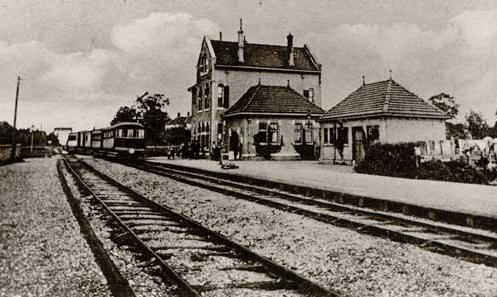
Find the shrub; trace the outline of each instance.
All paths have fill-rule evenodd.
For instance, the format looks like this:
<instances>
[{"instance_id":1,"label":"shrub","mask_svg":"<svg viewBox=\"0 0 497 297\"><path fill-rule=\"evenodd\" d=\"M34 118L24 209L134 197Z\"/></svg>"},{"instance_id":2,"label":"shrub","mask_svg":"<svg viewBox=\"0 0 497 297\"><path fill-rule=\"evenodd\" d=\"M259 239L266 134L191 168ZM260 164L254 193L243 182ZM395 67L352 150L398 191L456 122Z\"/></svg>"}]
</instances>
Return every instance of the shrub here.
<instances>
[{"instance_id":1,"label":"shrub","mask_svg":"<svg viewBox=\"0 0 497 297\"><path fill-rule=\"evenodd\" d=\"M482 167L474 167L468 164L465 160L461 159L445 162L438 160L432 160L419 164L419 169L416 165L416 158L414 149L419 143L402 143L398 144L373 144L368 148L364 159L356 167L356 172L371 174L390 176L456 182L479 184L486 184L497 177L497 170L488 170Z\"/></svg>"},{"instance_id":2,"label":"shrub","mask_svg":"<svg viewBox=\"0 0 497 297\"><path fill-rule=\"evenodd\" d=\"M469 165L462 159L451 161L445 164L451 172L451 176L450 181L457 182L469 183L482 184L488 184L488 179L483 170L473 167Z\"/></svg>"},{"instance_id":3,"label":"shrub","mask_svg":"<svg viewBox=\"0 0 497 297\"><path fill-rule=\"evenodd\" d=\"M478 184L488 184L488 177L484 171L469 165L462 159L451 161L445 163L438 160L434 160L422 163L418 170L418 178L425 179L445 181Z\"/></svg>"},{"instance_id":4,"label":"shrub","mask_svg":"<svg viewBox=\"0 0 497 297\"><path fill-rule=\"evenodd\" d=\"M411 142L409 143L387 144L382 144L378 143L370 145L367 150L364 159L357 164L356 172L379 175L400 177L415 178L417 174L416 159L414 151L414 147L418 145L418 143Z\"/></svg>"}]
</instances>

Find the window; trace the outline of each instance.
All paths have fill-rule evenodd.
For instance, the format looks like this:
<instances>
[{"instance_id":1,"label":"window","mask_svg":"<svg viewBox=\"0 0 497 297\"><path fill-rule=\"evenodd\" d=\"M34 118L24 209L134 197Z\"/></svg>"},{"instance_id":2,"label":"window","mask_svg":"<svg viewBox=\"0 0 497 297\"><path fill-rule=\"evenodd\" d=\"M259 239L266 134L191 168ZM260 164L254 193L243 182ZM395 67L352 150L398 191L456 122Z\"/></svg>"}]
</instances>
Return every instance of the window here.
<instances>
[{"instance_id":1,"label":"window","mask_svg":"<svg viewBox=\"0 0 497 297\"><path fill-rule=\"evenodd\" d=\"M329 144L329 130L331 130L327 128L323 128L323 143L325 144Z\"/></svg>"},{"instance_id":2,"label":"window","mask_svg":"<svg viewBox=\"0 0 497 297\"><path fill-rule=\"evenodd\" d=\"M144 131L145 133L144 129L139 129L138 132L138 137L140 138L144 138Z\"/></svg>"},{"instance_id":3,"label":"window","mask_svg":"<svg viewBox=\"0 0 497 297\"><path fill-rule=\"evenodd\" d=\"M223 129L223 123L218 123L217 127L217 131L218 139L222 139Z\"/></svg>"},{"instance_id":4,"label":"window","mask_svg":"<svg viewBox=\"0 0 497 297\"><path fill-rule=\"evenodd\" d=\"M228 107L229 109L229 86L224 86L224 102L223 107L227 109Z\"/></svg>"},{"instance_id":5,"label":"window","mask_svg":"<svg viewBox=\"0 0 497 297\"><path fill-rule=\"evenodd\" d=\"M203 93L202 89L200 86L198 89L198 109L199 111L203 109L202 101Z\"/></svg>"},{"instance_id":6,"label":"window","mask_svg":"<svg viewBox=\"0 0 497 297\"><path fill-rule=\"evenodd\" d=\"M205 54L201 57L200 61L199 70L201 75L208 73L208 60L206 55Z\"/></svg>"},{"instance_id":7,"label":"window","mask_svg":"<svg viewBox=\"0 0 497 297\"><path fill-rule=\"evenodd\" d=\"M338 137L342 142L344 144L348 144L348 127L341 127L343 128L338 128Z\"/></svg>"},{"instance_id":8,"label":"window","mask_svg":"<svg viewBox=\"0 0 497 297\"><path fill-rule=\"evenodd\" d=\"M294 134L294 142L297 144L301 144L302 142L302 123L295 123Z\"/></svg>"},{"instance_id":9,"label":"window","mask_svg":"<svg viewBox=\"0 0 497 297\"><path fill-rule=\"evenodd\" d=\"M279 140L279 134L278 123L270 123L268 131L268 141L266 142L273 144L278 144Z\"/></svg>"},{"instance_id":10,"label":"window","mask_svg":"<svg viewBox=\"0 0 497 297\"><path fill-rule=\"evenodd\" d=\"M121 133L121 137L126 138L127 136L127 130L125 129L120 129Z\"/></svg>"},{"instance_id":11,"label":"window","mask_svg":"<svg viewBox=\"0 0 497 297\"><path fill-rule=\"evenodd\" d=\"M207 84L205 88L204 96L205 104L205 109L209 109L210 107L210 84Z\"/></svg>"},{"instance_id":12,"label":"window","mask_svg":"<svg viewBox=\"0 0 497 297\"><path fill-rule=\"evenodd\" d=\"M367 126L367 139L369 143L374 143L378 141L379 141L379 126L377 125L373 125L375 126Z\"/></svg>"},{"instance_id":13,"label":"window","mask_svg":"<svg viewBox=\"0 0 497 297\"><path fill-rule=\"evenodd\" d=\"M130 138L134 137L133 136L133 132L134 133L133 129L128 129L127 137Z\"/></svg>"},{"instance_id":14,"label":"window","mask_svg":"<svg viewBox=\"0 0 497 297\"><path fill-rule=\"evenodd\" d=\"M266 143L267 143L267 123L265 122L260 122L259 125L259 142Z\"/></svg>"},{"instance_id":15,"label":"window","mask_svg":"<svg viewBox=\"0 0 497 297\"><path fill-rule=\"evenodd\" d=\"M310 88L306 90L303 90L303 94L305 98L306 97L310 102L314 102L315 95L314 92L314 88Z\"/></svg>"},{"instance_id":16,"label":"window","mask_svg":"<svg viewBox=\"0 0 497 297\"><path fill-rule=\"evenodd\" d=\"M308 144L312 144L313 140L312 139L312 122L308 121L305 125L305 131L304 135L305 143Z\"/></svg>"},{"instance_id":17,"label":"window","mask_svg":"<svg viewBox=\"0 0 497 297\"><path fill-rule=\"evenodd\" d=\"M330 130L330 143L335 145L336 143L337 137L336 130L337 129L333 128L328 129Z\"/></svg>"},{"instance_id":18,"label":"window","mask_svg":"<svg viewBox=\"0 0 497 297\"><path fill-rule=\"evenodd\" d=\"M218 108L220 108L224 107L224 87L221 83L218 87Z\"/></svg>"}]
</instances>

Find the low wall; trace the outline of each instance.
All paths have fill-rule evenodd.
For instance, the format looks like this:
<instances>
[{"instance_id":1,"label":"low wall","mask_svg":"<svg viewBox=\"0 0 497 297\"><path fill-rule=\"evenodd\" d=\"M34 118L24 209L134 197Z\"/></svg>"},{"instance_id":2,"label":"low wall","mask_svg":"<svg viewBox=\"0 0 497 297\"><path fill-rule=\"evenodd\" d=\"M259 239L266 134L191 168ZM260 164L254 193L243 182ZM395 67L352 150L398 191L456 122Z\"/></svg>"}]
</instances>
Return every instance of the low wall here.
<instances>
[{"instance_id":1,"label":"low wall","mask_svg":"<svg viewBox=\"0 0 497 297\"><path fill-rule=\"evenodd\" d=\"M8 144L4 145L0 145L0 163L2 163L10 160L11 154L12 145ZM21 144L17 144L16 149L16 159L20 159L21 157Z\"/></svg>"}]
</instances>

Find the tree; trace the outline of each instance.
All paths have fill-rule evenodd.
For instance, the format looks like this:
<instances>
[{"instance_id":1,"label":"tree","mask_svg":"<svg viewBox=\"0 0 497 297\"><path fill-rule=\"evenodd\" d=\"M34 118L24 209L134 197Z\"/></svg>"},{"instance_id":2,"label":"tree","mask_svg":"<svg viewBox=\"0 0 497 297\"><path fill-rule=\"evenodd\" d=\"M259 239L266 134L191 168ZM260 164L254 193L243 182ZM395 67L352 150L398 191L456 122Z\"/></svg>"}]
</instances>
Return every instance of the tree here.
<instances>
[{"instance_id":1,"label":"tree","mask_svg":"<svg viewBox=\"0 0 497 297\"><path fill-rule=\"evenodd\" d=\"M441 110L448 116L451 118L449 119L454 119L457 115L459 111L459 104L456 103L454 97L444 93L439 93L441 94L435 95L433 96L428 99L429 102Z\"/></svg>"},{"instance_id":2,"label":"tree","mask_svg":"<svg viewBox=\"0 0 497 297\"><path fill-rule=\"evenodd\" d=\"M164 98L164 94L157 94L149 95L147 91L143 95L137 98L134 105L130 106L123 106L118 109L114 118L111 122L112 125L122 122L138 122L145 126L146 143L149 145L154 145L161 144L164 133L165 124L169 119L168 115L164 108L169 105L169 98Z\"/></svg>"},{"instance_id":3,"label":"tree","mask_svg":"<svg viewBox=\"0 0 497 297\"><path fill-rule=\"evenodd\" d=\"M168 145L175 145L186 144L190 142L191 136L191 132L185 128L183 127L173 127L173 128L166 130L164 134L164 142Z\"/></svg>"},{"instance_id":4,"label":"tree","mask_svg":"<svg viewBox=\"0 0 497 297\"><path fill-rule=\"evenodd\" d=\"M466 139L465 126L463 123L456 123L446 122L446 136L448 140L452 137L455 139Z\"/></svg>"},{"instance_id":5,"label":"tree","mask_svg":"<svg viewBox=\"0 0 497 297\"><path fill-rule=\"evenodd\" d=\"M135 122L139 119L138 118L137 110L133 107L125 106L121 106L118 110L114 118L111 122L111 126L121 122Z\"/></svg>"},{"instance_id":6,"label":"tree","mask_svg":"<svg viewBox=\"0 0 497 297\"><path fill-rule=\"evenodd\" d=\"M481 113L476 112L472 110L470 110L468 114L466 116L467 128L471 135L473 139L481 139L489 135L489 128L490 128L488 124Z\"/></svg>"},{"instance_id":7,"label":"tree","mask_svg":"<svg viewBox=\"0 0 497 297\"><path fill-rule=\"evenodd\" d=\"M47 136L47 141L50 141L52 146L58 146L60 145L58 137L52 132Z\"/></svg>"},{"instance_id":8,"label":"tree","mask_svg":"<svg viewBox=\"0 0 497 297\"><path fill-rule=\"evenodd\" d=\"M138 97L136 101L139 122L145 126L146 132L146 143L150 145L156 145L162 143L161 139L164 133L165 124L169 119L167 112L163 110L169 103L169 98L164 98L164 94L145 95L149 93L145 93L144 96Z\"/></svg>"},{"instance_id":9,"label":"tree","mask_svg":"<svg viewBox=\"0 0 497 297\"><path fill-rule=\"evenodd\" d=\"M0 144L11 144L12 142L12 133L13 127L8 123L4 121L3 121L1 122L0 123Z\"/></svg>"}]
</instances>

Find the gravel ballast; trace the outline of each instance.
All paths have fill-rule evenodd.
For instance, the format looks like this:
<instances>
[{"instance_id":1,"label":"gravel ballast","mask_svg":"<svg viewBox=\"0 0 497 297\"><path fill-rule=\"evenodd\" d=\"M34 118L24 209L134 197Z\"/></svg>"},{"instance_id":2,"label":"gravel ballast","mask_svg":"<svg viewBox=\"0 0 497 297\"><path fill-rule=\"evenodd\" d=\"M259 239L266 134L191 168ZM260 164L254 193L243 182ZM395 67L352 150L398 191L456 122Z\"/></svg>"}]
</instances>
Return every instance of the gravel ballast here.
<instances>
[{"instance_id":1,"label":"gravel ballast","mask_svg":"<svg viewBox=\"0 0 497 297\"><path fill-rule=\"evenodd\" d=\"M316 281L325 286L350 296L494 296L497 291L497 269L481 265L473 264L450 257L428 252L412 245L393 242L339 228L310 219L205 190L131 168L101 160L86 160L98 169L146 196L166 205L194 219L263 255L268 257Z\"/></svg>"},{"instance_id":2,"label":"gravel ballast","mask_svg":"<svg viewBox=\"0 0 497 297\"><path fill-rule=\"evenodd\" d=\"M158 276L158 272L152 272L153 268L147 268L147 260L143 261L137 258L137 254L124 244L119 245L112 240L112 232L116 232L123 234L121 229L109 227L110 216L106 215L104 209L96 203L91 195L83 196L78 189L71 174L66 171L64 173L70 189L75 198L81 201L80 207L96 235L112 261L123 277L128 281L129 285L137 297L153 297L157 296L168 297L167 291L168 289Z\"/></svg>"},{"instance_id":3,"label":"gravel ballast","mask_svg":"<svg viewBox=\"0 0 497 297\"><path fill-rule=\"evenodd\" d=\"M111 296L106 281L82 235L60 185L56 168L56 157L46 159L29 159L24 162L0 167L0 296Z\"/></svg>"}]
</instances>

